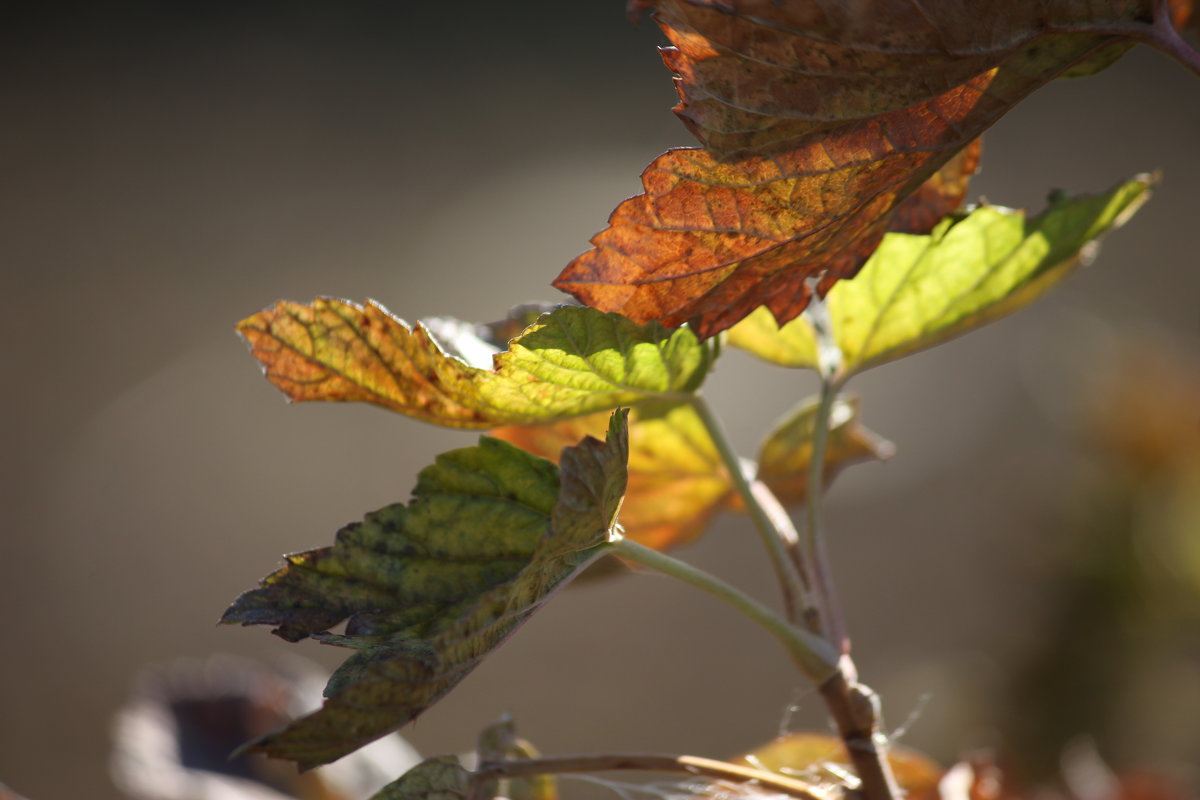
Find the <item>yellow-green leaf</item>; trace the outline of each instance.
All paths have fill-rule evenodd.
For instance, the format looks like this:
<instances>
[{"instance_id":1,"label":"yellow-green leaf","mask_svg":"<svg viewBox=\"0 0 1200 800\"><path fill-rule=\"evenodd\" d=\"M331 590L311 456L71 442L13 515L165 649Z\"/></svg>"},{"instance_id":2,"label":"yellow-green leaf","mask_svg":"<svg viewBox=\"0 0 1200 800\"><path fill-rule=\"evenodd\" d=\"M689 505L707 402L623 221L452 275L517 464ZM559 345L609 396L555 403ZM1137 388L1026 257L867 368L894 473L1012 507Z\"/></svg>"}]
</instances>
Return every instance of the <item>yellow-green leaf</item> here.
<instances>
[{"instance_id":1,"label":"yellow-green leaf","mask_svg":"<svg viewBox=\"0 0 1200 800\"><path fill-rule=\"evenodd\" d=\"M442 756L428 759L407 771L403 776L385 786L372 796L371 800L465 800L469 791L470 774L454 756Z\"/></svg>"},{"instance_id":2,"label":"yellow-green leaf","mask_svg":"<svg viewBox=\"0 0 1200 800\"><path fill-rule=\"evenodd\" d=\"M839 379L941 342L1027 305L1065 277L1080 262L1094 240L1127 220L1148 198L1154 178L1141 175L1102 194L1076 197L1053 196L1046 211L1029 220L1023 212L985 205L961 217L948 218L928 235L889 233L855 279L837 282L826 297L833 333L844 357ZM803 316L779 328L766 308L760 308L729 331L729 342L769 361L787 367L816 367L816 345L812 327Z\"/></svg>"},{"instance_id":3,"label":"yellow-green leaf","mask_svg":"<svg viewBox=\"0 0 1200 800\"><path fill-rule=\"evenodd\" d=\"M540 606L551 592L606 550L625 488L628 451L625 410L612 414L606 443L590 438L563 451L559 467L497 439L482 437L478 446L448 452L420 474L411 503L392 505L340 530L333 546L289 556L287 564L237 599L222 618L222 623L271 624L278 635L293 642L308 637L355 650L329 681L323 708L253 742L252 749L298 762L304 769L330 762L412 720L446 693ZM344 635L328 632L346 619Z\"/></svg>"},{"instance_id":4,"label":"yellow-green leaf","mask_svg":"<svg viewBox=\"0 0 1200 800\"><path fill-rule=\"evenodd\" d=\"M517 736L512 718L506 714L500 720L484 729L478 738L477 753L480 766L490 763L535 758L540 755L536 748L528 741ZM510 800L558 800L557 779L551 773L492 780L482 795L488 798L506 798Z\"/></svg>"},{"instance_id":5,"label":"yellow-green leaf","mask_svg":"<svg viewBox=\"0 0 1200 800\"><path fill-rule=\"evenodd\" d=\"M760 445L758 476L785 505L803 504L807 500L809 464L812 456L812 442L818 405L816 398L810 398L782 419ZM846 466L869 460L885 460L895 450L892 444L863 426L859 419L860 403L857 398L838 398L831 411L824 463L823 479L826 485Z\"/></svg>"},{"instance_id":6,"label":"yellow-green leaf","mask_svg":"<svg viewBox=\"0 0 1200 800\"><path fill-rule=\"evenodd\" d=\"M626 536L646 546L662 550L688 543L701 535L717 511L729 506L733 495L732 484L709 434L690 403L648 403L631 412L629 438L630 447L628 488L621 513L621 523ZM604 415L591 415L542 426L510 426L492 430L492 434L537 455L556 461L563 448L590 434L595 436L605 423Z\"/></svg>"},{"instance_id":7,"label":"yellow-green leaf","mask_svg":"<svg viewBox=\"0 0 1200 800\"><path fill-rule=\"evenodd\" d=\"M687 394L698 388L711 366L714 350L685 328L669 331L656 324L638 325L617 315L574 306L561 306L537 319L501 351L495 350L490 368L484 363L495 345L469 325L456 328L443 319L411 327L374 301L362 306L330 298L318 298L308 305L283 301L242 321L237 328L265 369L267 378L294 401L363 401L443 426L480 429L502 425L540 423ZM451 354L438 339L438 332L452 331Z\"/></svg>"}]
</instances>

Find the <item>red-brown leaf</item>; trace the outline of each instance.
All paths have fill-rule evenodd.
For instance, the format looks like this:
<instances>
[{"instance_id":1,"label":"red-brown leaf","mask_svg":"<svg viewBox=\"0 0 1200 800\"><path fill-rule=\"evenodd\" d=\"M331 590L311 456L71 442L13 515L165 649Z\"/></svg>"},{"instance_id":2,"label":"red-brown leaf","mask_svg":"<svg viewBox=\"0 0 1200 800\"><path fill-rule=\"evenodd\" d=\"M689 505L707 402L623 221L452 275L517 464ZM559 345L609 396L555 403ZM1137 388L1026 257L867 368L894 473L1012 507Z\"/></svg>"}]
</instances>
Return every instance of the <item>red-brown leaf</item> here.
<instances>
[{"instance_id":1,"label":"red-brown leaf","mask_svg":"<svg viewBox=\"0 0 1200 800\"><path fill-rule=\"evenodd\" d=\"M1137 38L1152 39L1153 0L1108 4L1063 0L1034 3L990 0L914 4L909 0L865 0L837 5L810 0L661 0L656 18L674 46L665 51L666 62L678 74L679 114L707 149L674 149L656 159L642 175L645 192L619 205L610 218L610 227L592 239L593 248L570 263L554 284L593 307L674 327L687 321L703 338L722 331L762 304L782 323L797 316L808 304L811 280L819 279L823 291L838 279L853 276L888 228L923 230L961 196L978 153L953 158L1020 100L1061 73L1086 74L1107 65Z\"/></svg>"}]
</instances>

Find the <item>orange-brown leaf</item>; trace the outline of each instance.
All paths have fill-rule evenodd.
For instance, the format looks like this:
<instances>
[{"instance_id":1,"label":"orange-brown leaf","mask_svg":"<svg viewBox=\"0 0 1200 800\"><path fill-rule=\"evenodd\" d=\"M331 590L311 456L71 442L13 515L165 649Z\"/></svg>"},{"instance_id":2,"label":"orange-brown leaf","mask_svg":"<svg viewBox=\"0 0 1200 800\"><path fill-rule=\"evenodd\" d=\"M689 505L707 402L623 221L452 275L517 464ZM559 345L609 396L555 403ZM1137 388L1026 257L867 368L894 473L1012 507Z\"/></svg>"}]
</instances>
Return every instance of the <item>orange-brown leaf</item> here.
<instances>
[{"instance_id":1,"label":"orange-brown leaf","mask_svg":"<svg viewBox=\"0 0 1200 800\"><path fill-rule=\"evenodd\" d=\"M593 249L571 262L554 283L590 306L673 327L688 322L702 338L722 331L762 304L782 323L797 316L808 304L811 279L819 279L821 290L855 274L889 226L920 231L963 191L975 153L950 160L1018 102L1056 76L1092 72L1110 63L1134 37L1151 38L1152 0L1107 5L1081 2L1016 3L1001 0L924 4L879 0L834 4L805 0L661 0L657 18L673 44L665 59L677 75L682 102L677 110L707 149L675 149L659 157L641 176L645 192L619 205L610 218L610 227L592 239Z\"/></svg>"}]
</instances>

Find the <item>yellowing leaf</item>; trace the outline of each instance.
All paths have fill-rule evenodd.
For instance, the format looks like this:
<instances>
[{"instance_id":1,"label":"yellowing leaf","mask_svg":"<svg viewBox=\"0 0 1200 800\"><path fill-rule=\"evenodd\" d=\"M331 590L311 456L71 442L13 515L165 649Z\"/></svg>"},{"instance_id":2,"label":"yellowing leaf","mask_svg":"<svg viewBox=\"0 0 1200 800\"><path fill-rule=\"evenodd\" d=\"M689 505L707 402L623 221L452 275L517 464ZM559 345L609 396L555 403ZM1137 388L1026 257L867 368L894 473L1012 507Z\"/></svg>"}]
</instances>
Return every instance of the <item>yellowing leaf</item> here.
<instances>
[{"instance_id":1,"label":"yellowing leaf","mask_svg":"<svg viewBox=\"0 0 1200 800\"><path fill-rule=\"evenodd\" d=\"M780 737L733 761L769 771L780 773L818 784L826 783L841 784L845 775L854 775L842 739L830 735L809 733L791 733ZM888 759L906 800L938 800L938 784L944 771L924 755L909 749L893 745L889 748Z\"/></svg>"},{"instance_id":2,"label":"yellowing leaf","mask_svg":"<svg viewBox=\"0 0 1200 800\"><path fill-rule=\"evenodd\" d=\"M693 407L687 403L651 403L635 409L630 417L628 487L621 513L621 523L626 536L644 545L660 550L686 544L700 535L717 512L730 504L733 488L719 454ZM538 455L555 461L564 447L598 430L604 423L599 414L542 426L512 426L493 430L491 434Z\"/></svg>"},{"instance_id":3,"label":"yellowing leaf","mask_svg":"<svg viewBox=\"0 0 1200 800\"><path fill-rule=\"evenodd\" d=\"M1155 0L1108 3L1061 0L1039 3L984 0L912 4L872 0L842 4L811 0L659 0L657 18L674 47L665 50L666 64L676 73L681 102L676 111L706 148L669 150L642 172L643 193L618 205L588 251L571 262L554 283L589 306L671 326L687 323L703 338L725 330L762 305L782 324L798 316L809 303L811 281L819 280L821 292L858 272L904 203L959 152L1029 94L1060 75L1097 72L1138 41L1152 44L1195 68L1200 57L1186 49Z\"/></svg>"},{"instance_id":4,"label":"yellowing leaf","mask_svg":"<svg viewBox=\"0 0 1200 800\"><path fill-rule=\"evenodd\" d=\"M927 236L889 234L855 280L838 282L826 297L834 337L842 352L841 379L867 368L933 345L1023 307L1063 279L1079 263L1092 241L1126 221L1147 199L1153 179L1143 175L1100 195L1052 198L1048 210L1028 221L1023 212L984 206L960 218L945 221ZM778 365L816 368L816 347L813 329L803 317L779 328L766 309L760 309L729 332L728 342Z\"/></svg>"},{"instance_id":5,"label":"yellowing leaf","mask_svg":"<svg viewBox=\"0 0 1200 800\"><path fill-rule=\"evenodd\" d=\"M711 365L713 351L686 329L668 331L655 324L641 326L615 315L565 305L541 317L510 342L507 351L495 353L492 370L464 362L487 357L491 343L459 332L452 357L421 322L411 327L372 301L364 307L332 298L318 298L310 306L283 301L242 321L238 328L265 369L267 378L294 401L358 401L372 403L425 421L452 427L476 428L545 422L657 399L684 396L699 387ZM447 322L440 319L434 329L447 331Z\"/></svg>"},{"instance_id":6,"label":"yellowing leaf","mask_svg":"<svg viewBox=\"0 0 1200 800\"><path fill-rule=\"evenodd\" d=\"M412 720L440 698L525 621L556 588L605 551L625 487L627 454L626 411L613 414L606 443L589 438L563 451L560 468L501 441L483 436L478 446L448 452L421 473L411 503L392 505L340 530L334 546L292 555L285 566L237 599L222 618L222 623L271 624L278 635L293 642L308 637L355 650L329 681L323 708L253 742L253 749L298 762L303 769L330 762ZM344 636L328 630L346 619Z\"/></svg>"},{"instance_id":7,"label":"yellowing leaf","mask_svg":"<svg viewBox=\"0 0 1200 800\"><path fill-rule=\"evenodd\" d=\"M815 398L804 403L784 418L766 438L760 446L758 476L785 505L803 504L807 500L809 464L812 456L812 441L818 404ZM860 403L857 398L835 400L831 413L826 447L823 478L826 485L843 469L851 464L872 460L884 460L890 457L894 449L893 445L861 425L859 418Z\"/></svg>"}]
</instances>

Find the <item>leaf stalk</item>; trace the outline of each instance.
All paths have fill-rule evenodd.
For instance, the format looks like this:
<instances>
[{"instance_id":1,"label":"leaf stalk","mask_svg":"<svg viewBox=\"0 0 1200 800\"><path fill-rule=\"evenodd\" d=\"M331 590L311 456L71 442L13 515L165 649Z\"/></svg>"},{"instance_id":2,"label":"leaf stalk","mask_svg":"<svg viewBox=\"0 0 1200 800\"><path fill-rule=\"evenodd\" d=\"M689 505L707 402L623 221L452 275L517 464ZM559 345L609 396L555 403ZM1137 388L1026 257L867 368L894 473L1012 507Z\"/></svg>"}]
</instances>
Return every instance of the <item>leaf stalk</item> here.
<instances>
[{"instance_id":1,"label":"leaf stalk","mask_svg":"<svg viewBox=\"0 0 1200 800\"><path fill-rule=\"evenodd\" d=\"M790 622L795 623L802 619L801 604L807 606L810 587L800 568L788 551L795 551L798 541L794 528L780 526L777 519L773 519L757 498L747 471L747 466L733 449L720 421L713 413L703 396L698 393L691 397L690 401L710 436L724 464L732 482L753 522L775 570L780 587L785 615Z\"/></svg>"},{"instance_id":2,"label":"leaf stalk","mask_svg":"<svg viewBox=\"0 0 1200 800\"><path fill-rule=\"evenodd\" d=\"M838 674L838 654L834 647L823 638L792 624L737 588L704 571L684 562L623 537L617 537L613 543L615 553L631 561L679 579L723 601L762 627L784 646L801 672L819 687Z\"/></svg>"}]
</instances>

